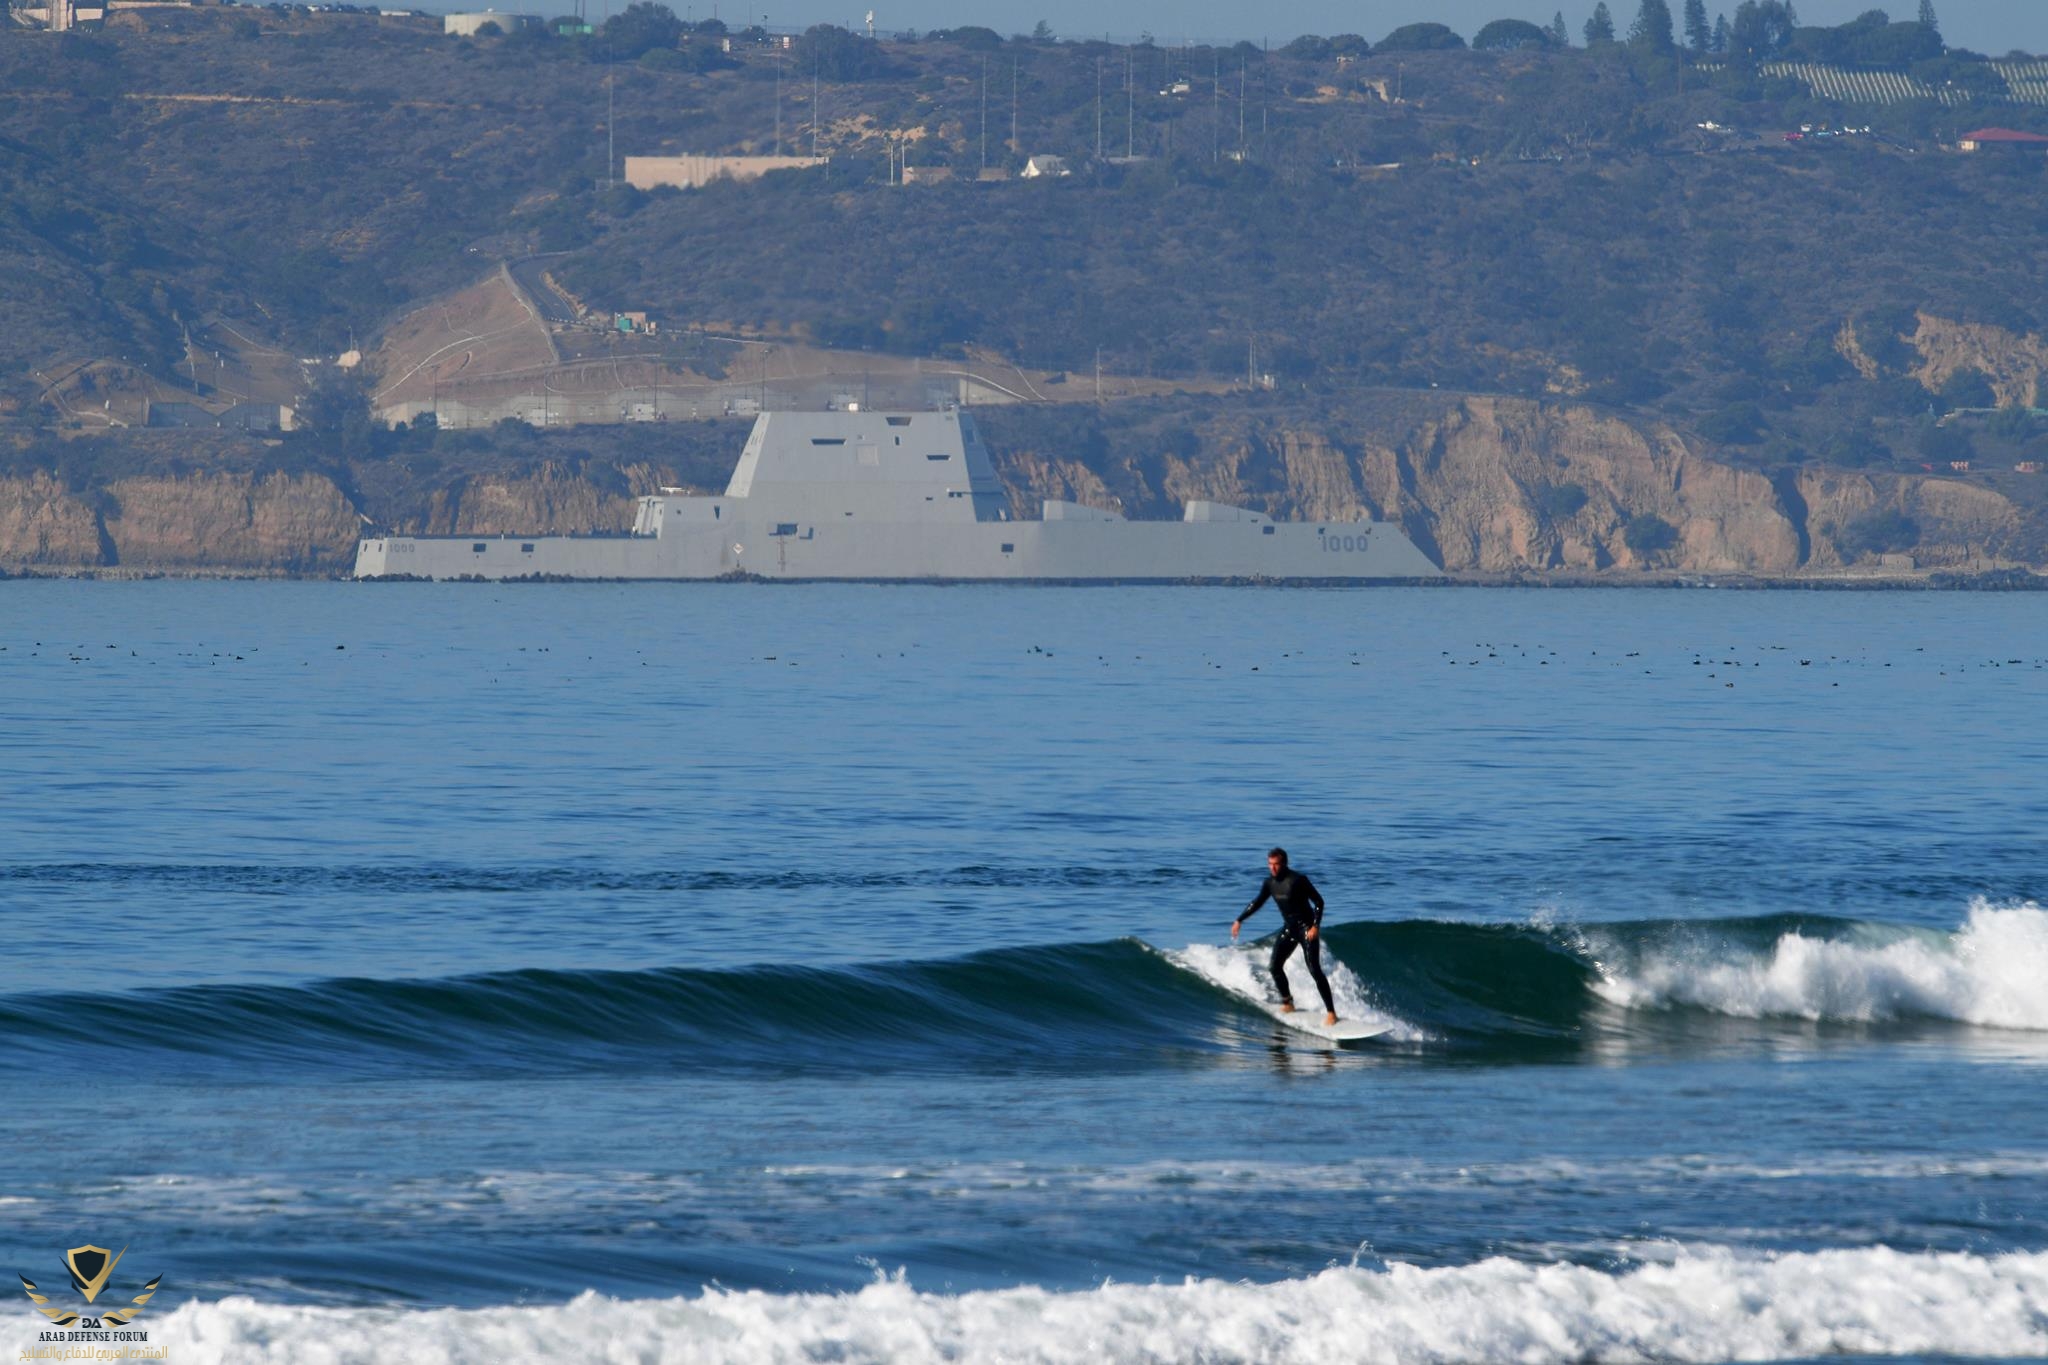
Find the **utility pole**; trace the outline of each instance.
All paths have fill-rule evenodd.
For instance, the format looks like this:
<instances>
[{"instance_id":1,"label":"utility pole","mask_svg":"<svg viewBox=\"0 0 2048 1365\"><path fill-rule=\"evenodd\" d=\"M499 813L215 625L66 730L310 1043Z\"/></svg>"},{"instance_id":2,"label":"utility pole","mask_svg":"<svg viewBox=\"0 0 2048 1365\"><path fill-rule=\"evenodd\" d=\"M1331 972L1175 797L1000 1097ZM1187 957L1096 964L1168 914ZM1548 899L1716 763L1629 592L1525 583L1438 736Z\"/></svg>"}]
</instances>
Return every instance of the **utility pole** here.
<instances>
[{"instance_id":1,"label":"utility pole","mask_svg":"<svg viewBox=\"0 0 2048 1365\"><path fill-rule=\"evenodd\" d=\"M987 86L988 64L986 53L982 60L980 103L980 168L983 173L987 171Z\"/></svg>"},{"instance_id":2,"label":"utility pole","mask_svg":"<svg viewBox=\"0 0 2048 1365\"><path fill-rule=\"evenodd\" d=\"M607 190L615 188L614 169L616 164L615 155L615 102L613 60L613 41L609 26L609 0L605 0L603 8L603 23L606 39L605 81L607 92L607 167L606 178Z\"/></svg>"},{"instance_id":3,"label":"utility pole","mask_svg":"<svg viewBox=\"0 0 2048 1365\"><path fill-rule=\"evenodd\" d=\"M1127 129L1127 161L1134 155L1134 96L1132 54L1127 47L1126 59Z\"/></svg>"},{"instance_id":4,"label":"utility pole","mask_svg":"<svg viewBox=\"0 0 2048 1365\"><path fill-rule=\"evenodd\" d=\"M775 86L775 153L778 157L782 155L783 149L782 120L782 85L783 61L778 52L775 58L776 81Z\"/></svg>"},{"instance_id":5,"label":"utility pole","mask_svg":"<svg viewBox=\"0 0 2048 1365\"><path fill-rule=\"evenodd\" d=\"M819 127L820 121L819 94L819 77L817 67L814 63L813 94L811 110L812 135L812 159L817 161L819 150Z\"/></svg>"},{"instance_id":6,"label":"utility pole","mask_svg":"<svg viewBox=\"0 0 2048 1365\"><path fill-rule=\"evenodd\" d=\"M1212 80L1213 86L1212 109L1212 161L1220 161L1220 55L1212 49Z\"/></svg>"},{"instance_id":7,"label":"utility pole","mask_svg":"<svg viewBox=\"0 0 2048 1365\"><path fill-rule=\"evenodd\" d=\"M1011 148L1013 155L1018 154L1021 148L1018 132L1018 91L1019 69L1018 59L1013 57L1013 70Z\"/></svg>"},{"instance_id":8,"label":"utility pole","mask_svg":"<svg viewBox=\"0 0 2048 1365\"><path fill-rule=\"evenodd\" d=\"M1096 120L1095 159L1099 163L1103 156L1103 114L1102 91L1103 65L1102 59L1098 57L1096 65L1096 91L1095 110Z\"/></svg>"}]
</instances>

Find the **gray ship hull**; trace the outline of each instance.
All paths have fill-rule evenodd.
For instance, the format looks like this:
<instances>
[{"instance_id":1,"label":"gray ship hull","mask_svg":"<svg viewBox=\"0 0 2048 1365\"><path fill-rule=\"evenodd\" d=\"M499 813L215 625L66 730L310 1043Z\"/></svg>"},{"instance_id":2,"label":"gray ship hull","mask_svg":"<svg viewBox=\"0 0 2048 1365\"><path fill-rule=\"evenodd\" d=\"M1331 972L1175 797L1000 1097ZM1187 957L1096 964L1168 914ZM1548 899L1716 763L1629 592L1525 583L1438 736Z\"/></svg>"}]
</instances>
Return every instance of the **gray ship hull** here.
<instances>
[{"instance_id":1,"label":"gray ship hull","mask_svg":"<svg viewBox=\"0 0 2048 1365\"><path fill-rule=\"evenodd\" d=\"M1416 579L1440 577L1440 571L1395 528L1367 523L1335 525L1276 524L1268 536L1258 526L1240 524L1015 522L993 527L919 528L915 540L870 528L804 527L794 534L771 535L772 527L743 524L669 532L658 538L376 538L361 542L355 570L357 577L479 578L708 579L741 575L793 580L1092 581L1171 581Z\"/></svg>"},{"instance_id":2,"label":"gray ship hull","mask_svg":"<svg viewBox=\"0 0 2048 1365\"><path fill-rule=\"evenodd\" d=\"M1048 502L1043 521L1016 521L969 419L955 413L929 414L771 414L761 417L724 497L667 493L642 499L633 535L595 537L367 537L359 545L355 576L496 580L524 578L702 580L745 575L782 580L1129 582L1274 580L1301 581L1415 580L1441 574L1398 528L1384 523L1277 523L1255 512L1208 503L1191 503L1182 522L1129 522L1107 511Z\"/></svg>"}]
</instances>

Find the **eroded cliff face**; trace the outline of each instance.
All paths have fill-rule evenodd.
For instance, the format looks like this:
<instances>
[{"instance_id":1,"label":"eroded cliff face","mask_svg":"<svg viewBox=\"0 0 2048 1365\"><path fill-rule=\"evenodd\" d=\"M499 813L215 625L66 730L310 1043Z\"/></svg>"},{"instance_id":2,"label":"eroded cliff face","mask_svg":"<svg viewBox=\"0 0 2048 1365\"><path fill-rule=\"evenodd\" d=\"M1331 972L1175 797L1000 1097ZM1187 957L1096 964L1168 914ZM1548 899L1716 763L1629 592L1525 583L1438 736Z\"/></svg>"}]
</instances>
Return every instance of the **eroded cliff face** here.
<instances>
[{"instance_id":1,"label":"eroded cliff face","mask_svg":"<svg viewBox=\"0 0 2048 1365\"><path fill-rule=\"evenodd\" d=\"M1456 406L1400 447L1367 447L1360 462L1366 490L1376 504L1433 546L1446 569L1500 572L1519 569L1628 570L1657 567L1704 573L1788 574L1802 567L1801 529L1782 506L1769 478L1696 455L1666 428L1643 428L1591 408L1502 399L1473 399ZM1647 555L1631 549L1626 530L1633 517L1660 518L1678 533L1675 547Z\"/></svg>"},{"instance_id":2,"label":"eroded cliff face","mask_svg":"<svg viewBox=\"0 0 2048 1365\"><path fill-rule=\"evenodd\" d=\"M1809 568L1819 571L1840 570L1860 562L1856 556L1845 553L1842 544L1856 524L1874 515L1893 511L1910 520L1919 534L1909 553L1917 567L1963 569L2022 557L2018 543L2024 525L2020 509L1999 493L1958 480L1813 469L1799 473L1796 492L1806 508L1814 546Z\"/></svg>"},{"instance_id":3,"label":"eroded cliff face","mask_svg":"<svg viewBox=\"0 0 2048 1365\"><path fill-rule=\"evenodd\" d=\"M0 481L0 565L37 569L121 568L144 572L257 572L318 574L335 572L351 563L360 523L352 505L332 481L316 475L199 474L184 476L137 476L115 480L90 496L69 491L50 475L41 472Z\"/></svg>"},{"instance_id":4,"label":"eroded cliff face","mask_svg":"<svg viewBox=\"0 0 2048 1365\"><path fill-rule=\"evenodd\" d=\"M1100 474L1027 450L1008 453L1000 463L1020 515L1032 515L1043 496L1058 496L1149 515L1171 515L1178 504L1197 497L1256 508L1277 517L1344 522L1369 517L1397 522L1435 559L1451 572L1630 572L1646 570L1779 576L1844 565L1830 544L1816 546L1817 520L1846 526L1881 506L1901 506L1938 531L1944 561L1964 562L1973 531L2000 536L2018 522L2015 510L1995 493L1942 480L1902 478L1835 480L1813 475L1813 488L1779 487L1771 478L1699 455L1668 427L1634 422L1584 405L1500 398L1443 402L1392 431L1384 423L1343 428L1254 422L1192 456L1130 454ZM1648 516L1669 524L1677 538L1669 549L1640 552L1630 546L1629 523Z\"/></svg>"},{"instance_id":5,"label":"eroded cliff face","mask_svg":"<svg viewBox=\"0 0 2048 1365\"><path fill-rule=\"evenodd\" d=\"M1200 498L1256 508L1282 518L1345 523L1367 517L1396 522L1450 572L1630 575L1641 571L1786 576L1907 568L1983 568L1996 561L2025 561L2043 538L2027 513L1991 488L1956 478L1806 468L1771 477L1705 457L1668 428L1579 403L1427 396L1352 418L1248 413L1218 415L1196 439L1099 441L1085 459L1020 438L991 443L1018 516L1034 516L1045 497L1067 498L1141 517L1175 516L1184 501ZM0 478L0 567L158 572L345 574L366 521L407 534L500 535L619 531L630 527L637 495L687 482L666 464L548 459L480 465L437 475L383 464L354 470L370 491L350 493L320 472L219 472L128 475L81 494L47 471ZM1885 519L1912 527L1911 561L1878 561L1858 528ZM1673 528L1669 547L1637 550L1647 517Z\"/></svg>"},{"instance_id":6,"label":"eroded cliff face","mask_svg":"<svg viewBox=\"0 0 2048 1365\"><path fill-rule=\"evenodd\" d=\"M100 564L103 558L98 517L93 507L46 472L38 471L26 476L0 479L0 562L25 567L69 567Z\"/></svg>"},{"instance_id":7,"label":"eroded cliff face","mask_svg":"<svg viewBox=\"0 0 2048 1365\"><path fill-rule=\"evenodd\" d=\"M2044 374L2048 374L2048 343L2038 336L2017 334L1994 325L1958 322L1920 312L1916 330L1908 339L1921 355L1921 364L1913 374L1929 392L1939 392L1959 369L1979 369L1990 382L1998 406L2040 406Z\"/></svg>"},{"instance_id":8,"label":"eroded cliff face","mask_svg":"<svg viewBox=\"0 0 2048 1365\"><path fill-rule=\"evenodd\" d=\"M508 474L472 476L434 492L415 516L402 518L390 528L404 534L451 535L584 534L627 530L633 522L636 497L677 481L673 473L642 465L618 471L622 479L597 476L549 461L523 475Z\"/></svg>"},{"instance_id":9,"label":"eroded cliff face","mask_svg":"<svg viewBox=\"0 0 2048 1365\"><path fill-rule=\"evenodd\" d=\"M332 481L320 475L254 475L221 473L120 479L108 485L114 509L103 518L115 562L125 568L140 570L246 569L303 574L334 573L350 566L361 525L351 502Z\"/></svg>"},{"instance_id":10,"label":"eroded cliff face","mask_svg":"<svg viewBox=\"0 0 2048 1365\"><path fill-rule=\"evenodd\" d=\"M1701 455L1669 428L1586 406L1495 397L1448 400L1398 423L1321 424L1253 420L1209 443L1197 454L1125 452L1092 467L1027 448L1004 451L997 460L1019 516L1035 515L1040 500L1051 495L1142 516L1170 516L1188 499L1212 499L1284 518L1340 522L1369 517L1398 523L1450 572L1616 574L1646 571L1779 576L1878 569L1984 567L1991 562L2024 557L2023 512L1998 492L1957 479L1810 469L1774 478ZM1857 524L1887 511L1908 519L1920 534L1910 563L1853 550ZM1633 549L1629 527L1648 518L1663 521L1676 535L1668 549Z\"/></svg>"},{"instance_id":11,"label":"eroded cliff face","mask_svg":"<svg viewBox=\"0 0 2048 1365\"><path fill-rule=\"evenodd\" d=\"M89 494L72 492L50 472L0 479L0 567L37 570L108 569L140 573L255 573L325 575L348 572L367 519L360 502L323 474L277 472L140 475L115 479ZM680 482L672 470L649 464L582 471L547 461L528 470L459 476L441 484L400 490L395 510L390 496L375 498L369 521L406 534L479 535L614 532L630 528L636 495Z\"/></svg>"}]
</instances>

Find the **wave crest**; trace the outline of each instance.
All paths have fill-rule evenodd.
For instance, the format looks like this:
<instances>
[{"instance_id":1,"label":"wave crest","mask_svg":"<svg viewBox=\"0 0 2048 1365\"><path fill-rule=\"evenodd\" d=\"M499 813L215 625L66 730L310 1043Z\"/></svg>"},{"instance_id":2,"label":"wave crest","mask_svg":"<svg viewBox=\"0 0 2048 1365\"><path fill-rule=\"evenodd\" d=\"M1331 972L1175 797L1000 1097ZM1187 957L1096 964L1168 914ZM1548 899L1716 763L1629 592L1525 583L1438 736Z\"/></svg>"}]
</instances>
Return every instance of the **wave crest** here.
<instances>
[{"instance_id":1,"label":"wave crest","mask_svg":"<svg viewBox=\"0 0 2048 1365\"><path fill-rule=\"evenodd\" d=\"M1863 927L1843 938L1818 937L1795 929L1782 933L1766 952L1746 952L1714 940L1666 945L1624 956L1623 964L1602 963L1592 988L1609 1003L1631 1009L1691 1007L1744 1018L1782 1017L1861 1023L1928 1018L2006 1029L2048 1032L2048 910L2030 902L2000 908L1978 899L1961 928L1947 934Z\"/></svg>"}]
</instances>

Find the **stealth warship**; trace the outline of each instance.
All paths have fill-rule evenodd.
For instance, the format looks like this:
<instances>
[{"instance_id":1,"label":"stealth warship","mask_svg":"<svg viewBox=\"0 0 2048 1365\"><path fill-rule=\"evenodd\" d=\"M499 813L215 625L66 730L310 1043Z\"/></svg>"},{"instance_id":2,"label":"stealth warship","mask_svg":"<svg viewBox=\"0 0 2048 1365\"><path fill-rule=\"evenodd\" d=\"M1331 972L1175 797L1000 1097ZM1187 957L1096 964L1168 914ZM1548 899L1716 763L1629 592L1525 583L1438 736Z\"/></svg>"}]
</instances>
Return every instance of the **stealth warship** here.
<instances>
[{"instance_id":1,"label":"stealth warship","mask_svg":"<svg viewBox=\"0 0 2048 1365\"><path fill-rule=\"evenodd\" d=\"M359 543L355 576L442 579L705 579L752 576L768 579L1107 582L1408 580L1439 577L1440 572L1397 526L1373 521L1280 523L1253 511L1204 500L1187 503L1182 521L1128 521L1115 513L1060 500L1045 501L1041 520L1017 520L970 415L946 410L911 412L774 412L760 415L722 497L667 490L640 499L632 533L606 536L368 537Z\"/></svg>"}]
</instances>

